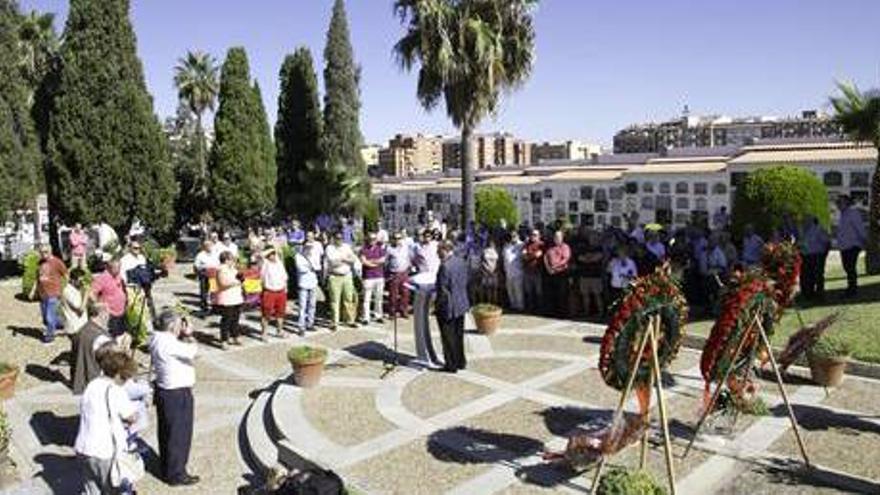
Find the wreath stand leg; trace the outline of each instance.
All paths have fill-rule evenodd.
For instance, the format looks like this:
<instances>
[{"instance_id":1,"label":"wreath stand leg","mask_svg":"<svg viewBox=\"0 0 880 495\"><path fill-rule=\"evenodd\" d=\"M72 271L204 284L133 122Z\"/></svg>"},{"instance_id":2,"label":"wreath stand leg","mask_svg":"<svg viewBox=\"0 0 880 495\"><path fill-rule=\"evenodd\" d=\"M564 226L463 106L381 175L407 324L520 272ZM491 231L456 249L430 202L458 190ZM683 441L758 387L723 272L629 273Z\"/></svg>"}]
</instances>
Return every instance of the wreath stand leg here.
<instances>
[{"instance_id":1,"label":"wreath stand leg","mask_svg":"<svg viewBox=\"0 0 880 495\"><path fill-rule=\"evenodd\" d=\"M762 324L758 320L758 330L764 345L768 351L769 358L776 380L780 393L786 406L789 418L801 453L805 463L806 467L810 468L811 466L806 450L805 445L800 433L798 424L791 405L786 391L768 338Z\"/></svg>"},{"instance_id":2,"label":"wreath stand leg","mask_svg":"<svg viewBox=\"0 0 880 495\"><path fill-rule=\"evenodd\" d=\"M658 392L658 401L660 413L660 420L664 438L664 444L666 455L667 469L672 495L676 494L671 444L669 434L667 421L665 397L662 390L661 371L659 365L659 359L656 351L660 322L660 316L652 316L648 323L647 327L639 347L635 362L631 368L628 380L612 419L612 437L623 412L623 408L632 390L637 372L641 364L641 360L649 340L652 344L651 349L651 366L652 370L651 379ZM599 462L590 491L591 494L595 494L603 471L609 455L602 455ZM644 467L647 455L647 432L642 439L640 465Z\"/></svg>"},{"instance_id":3,"label":"wreath stand leg","mask_svg":"<svg viewBox=\"0 0 880 495\"><path fill-rule=\"evenodd\" d=\"M739 342L731 360L731 363L726 370L722 379L716 384L716 388L709 403L705 407L694 429L693 435L688 444L682 456L683 459L687 457L703 426L708 417L712 412L723 388L734 368L734 364L739 357L749 334L754 327L760 323L760 313L756 313L748 330L743 332Z\"/></svg>"}]
</instances>

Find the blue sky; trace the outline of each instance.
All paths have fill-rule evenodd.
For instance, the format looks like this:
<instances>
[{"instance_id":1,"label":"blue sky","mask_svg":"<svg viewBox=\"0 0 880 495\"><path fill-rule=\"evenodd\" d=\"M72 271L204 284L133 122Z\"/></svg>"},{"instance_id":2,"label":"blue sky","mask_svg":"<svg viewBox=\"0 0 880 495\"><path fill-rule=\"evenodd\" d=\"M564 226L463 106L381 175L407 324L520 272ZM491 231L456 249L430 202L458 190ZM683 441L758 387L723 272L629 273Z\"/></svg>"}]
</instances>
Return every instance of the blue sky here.
<instances>
[{"instance_id":1,"label":"blue sky","mask_svg":"<svg viewBox=\"0 0 880 495\"><path fill-rule=\"evenodd\" d=\"M485 121L482 131L507 130L531 140L577 139L608 144L616 130L632 122L664 119L678 115L686 102L694 113L789 115L810 108L827 109L827 97L837 79L851 79L864 88L880 86L880 0L543 0L535 15L537 34L536 64L528 85L506 98L498 115ZM274 121L278 88L277 74L284 55L300 45L310 46L320 69L326 28L333 0L132 0L132 17L138 38L138 49L159 116L173 114L177 98L172 82L175 61L189 49L206 49L222 61L229 46L244 45L250 58L252 75L260 81L270 118ZM454 134L442 107L428 115L415 101L415 76L398 70L390 51L403 30L391 9L392 0L348 0L348 13L356 59L362 67L362 129L367 142L383 142L398 131ZM67 0L19 0L23 9L57 11L61 30L68 6Z\"/></svg>"}]
</instances>

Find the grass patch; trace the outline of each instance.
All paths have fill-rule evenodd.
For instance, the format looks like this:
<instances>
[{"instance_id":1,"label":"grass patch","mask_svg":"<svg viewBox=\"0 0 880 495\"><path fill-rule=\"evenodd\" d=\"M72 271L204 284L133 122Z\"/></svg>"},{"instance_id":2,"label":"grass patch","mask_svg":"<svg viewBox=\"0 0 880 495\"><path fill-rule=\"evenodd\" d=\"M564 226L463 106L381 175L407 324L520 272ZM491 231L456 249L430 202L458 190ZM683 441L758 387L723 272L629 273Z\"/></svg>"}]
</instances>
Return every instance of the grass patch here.
<instances>
[{"instance_id":1,"label":"grass patch","mask_svg":"<svg viewBox=\"0 0 880 495\"><path fill-rule=\"evenodd\" d=\"M860 272L858 297L846 300L843 295L846 287L846 277L836 253L832 253L826 266L826 300L822 303L807 303L799 298L794 305L799 311L805 325L809 325L838 310L843 309L842 318L829 329L828 333L837 337L848 345L852 351L851 357L861 361L880 363L880 341L877 337L877 323L880 318L880 275L868 276L864 274L864 254L857 264ZM777 325L775 333L771 340L775 346L784 346L787 342L788 337L801 328L797 312L791 307ZM708 336L714 322L713 320L698 320L690 322L686 331L696 335Z\"/></svg>"}]
</instances>

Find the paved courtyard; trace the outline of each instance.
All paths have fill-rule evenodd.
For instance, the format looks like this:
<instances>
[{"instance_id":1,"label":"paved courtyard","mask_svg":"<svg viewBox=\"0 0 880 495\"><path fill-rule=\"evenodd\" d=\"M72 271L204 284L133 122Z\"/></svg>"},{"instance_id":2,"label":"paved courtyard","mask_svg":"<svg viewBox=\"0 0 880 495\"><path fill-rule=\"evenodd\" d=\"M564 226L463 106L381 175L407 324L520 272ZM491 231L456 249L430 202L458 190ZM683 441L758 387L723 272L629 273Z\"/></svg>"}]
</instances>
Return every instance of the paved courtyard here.
<instances>
[{"instance_id":1,"label":"paved courtyard","mask_svg":"<svg viewBox=\"0 0 880 495\"><path fill-rule=\"evenodd\" d=\"M505 316L503 327L494 337L467 335L468 369L455 375L419 371L401 365L388 373L383 364L394 344L391 324L330 333L322 330L303 339L296 337L266 343L246 338L244 346L221 352L205 336L197 364L196 427L191 469L203 479L195 488L169 489L151 474L140 484L141 493L246 493L260 481L254 474L278 462L297 463L302 457L337 470L358 492L382 494L587 493L593 470L575 473L543 464L539 455L546 449L562 449L569 433L606 423L620 396L603 383L595 367L602 326L525 316ZM849 376L842 387L828 392L795 375L787 386L815 469L804 471L789 424L773 381L764 381L761 389L774 415L762 418L741 417L729 435L709 429L686 459L681 457L698 411L703 385L698 373L699 352L683 348L664 380L667 386L679 493L710 494L880 493L880 382ZM19 465L19 484L8 487L8 493L75 493L78 477L71 446L77 429L77 403L67 387L66 342L43 347L36 339L37 306L10 300L13 289L3 285L0 299L6 324L0 342L0 359L30 356L16 397L5 404L14 425L14 456ZM320 387L304 390L291 385L285 353L290 344L304 340L331 349L330 360ZM178 276L160 283L157 299L193 302L194 283ZM661 481L666 473L657 428L653 428L649 467ZM405 355L413 352L411 322L399 321L399 350ZM636 466L639 447L630 447L611 459L611 465ZM217 334L215 317L200 323L204 336ZM254 313L243 319L254 330L260 325ZM148 443L156 447L155 431L145 434Z\"/></svg>"}]
</instances>

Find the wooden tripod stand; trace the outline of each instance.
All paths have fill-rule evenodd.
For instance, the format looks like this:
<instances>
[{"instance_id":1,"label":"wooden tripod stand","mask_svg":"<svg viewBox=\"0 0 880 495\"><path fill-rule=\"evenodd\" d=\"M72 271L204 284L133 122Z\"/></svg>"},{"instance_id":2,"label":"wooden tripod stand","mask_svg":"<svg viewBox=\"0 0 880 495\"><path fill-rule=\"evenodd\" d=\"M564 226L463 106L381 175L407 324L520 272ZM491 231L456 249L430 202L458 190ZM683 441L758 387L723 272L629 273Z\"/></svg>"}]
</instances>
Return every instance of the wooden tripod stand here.
<instances>
[{"instance_id":1,"label":"wooden tripod stand","mask_svg":"<svg viewBox=\"0 0 880 495\"><path fill-rule=\"evenodd\" d=\"M642 361L642 357L649 341L651 345L651 372L649 383L655 387L657 392L659 413L664 442L665 457L669 484L672 495L676 495L676 487L672 451L668 425L666 403L662 385L661 372L657 348L658 336L660 332L661 320L659 315L653 315L648 321L646 330L639 345L639 349L634 363L630 369L628 380L612 419L611 436L614 436L619 423L623 416L623 409L629 396L632 391L636 376ZM602 455L591 488L591 494L595 494L599 484L608 456ZM646 428L641 441L640 468L645 467L647 455L648 432Z\"/></svg>"},{"instance_id":2,"label":"wooden tripod stand","mask_svg":"<svg viewBox=\"0 0 880 495\"><path fill-rule=\"evenodd\" d=\"M761 311L757 311L751 320L750 327L742 335L732 358L731 362L720 381L716 383L716 388L709 403L705 408L695 428L693 435L682 457L687 456L708 416L713 410L723 388L734 368L734 364L740 356L750 333L756 331L767 351L777 385L786 407L789 418L802 456L807 467L812 467L791 405L768 338L762 322Z\"/></svg>"}]
</instances>

